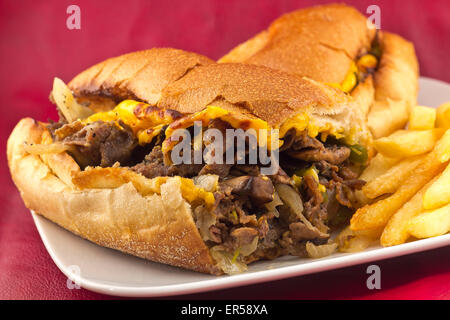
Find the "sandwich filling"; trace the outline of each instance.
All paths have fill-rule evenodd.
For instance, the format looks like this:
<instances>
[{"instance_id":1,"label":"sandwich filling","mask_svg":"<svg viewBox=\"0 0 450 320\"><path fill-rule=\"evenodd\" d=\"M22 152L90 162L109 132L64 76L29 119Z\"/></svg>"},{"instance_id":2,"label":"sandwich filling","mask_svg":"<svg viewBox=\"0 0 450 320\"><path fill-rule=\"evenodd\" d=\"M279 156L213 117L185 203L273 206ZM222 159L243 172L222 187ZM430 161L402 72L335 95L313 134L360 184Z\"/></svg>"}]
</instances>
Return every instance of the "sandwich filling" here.
<instances>
[{"instance_id":1,"label":"sandwich filling","mask_svg":"<svg viewBox=\"0 0 450 320\"><path fill-rule=\"evenodd\" d=\"M194 219L201 235L219 266L227 273L242 272L248 263L261 259L272 259L282 255L309 256L311 250L319 248L331 253L335 246L328 243L331 230L347 223L355 206L354 191L364 186L364 181L356 179L360 170L367 160L367 153L365 148L355 143L351 135L335 128L329 124L322 126L315 125L305 114L299 114L285 122L279 129L279 166L277 171L269 176L262 173L263 164L197 162L176 164L170 161L176 142L172 137L175 129L182 128L192 131L194 122L199 121L204 129L214 129L225 134L226 129L270 129L269 125L261 119L243 119L221 108L212 106L198 113L185 115L173 110L164 110L141 102L126 100L110 111L95 113L81 120L68 122L63 113L59 122L47 125L55 143L71 155L83 169L94 167L125 167L147 178L178 176L194 182L186 189L197 190L189 200L193 206ZM229 145L225 138L223 142L223 159ZM190 145L193 151L198 147L193 137ZM209 142L202 140L200 148L205 149ZM273 137L268 136L265 143Z\"/></svg>"},{"instance_id":2,"label":"sandwich filling","mask_svg":"<svg viewBox=\"0 0 450 320\"><path fill-rule=\"evenodd\" d=\"M331 86L339 89L347 93L351 93L357 86L360 83L364 82L367 77L374 74L378 67L379 61L381 57L381 50L379 42L378 33L377 33L372 43L371 48L367 51L362 53L353 61L352 61L349 69L344 79L341 83L327 83Z\"/></svg>"}]
</instances>

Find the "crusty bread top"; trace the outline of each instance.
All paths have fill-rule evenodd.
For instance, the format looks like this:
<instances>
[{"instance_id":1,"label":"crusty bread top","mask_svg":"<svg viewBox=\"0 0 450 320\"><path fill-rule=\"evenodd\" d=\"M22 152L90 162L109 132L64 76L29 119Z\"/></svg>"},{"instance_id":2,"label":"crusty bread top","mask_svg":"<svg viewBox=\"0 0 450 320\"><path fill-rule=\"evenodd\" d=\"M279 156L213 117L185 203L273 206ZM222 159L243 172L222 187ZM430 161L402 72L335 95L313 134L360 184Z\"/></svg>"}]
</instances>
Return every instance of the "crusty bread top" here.
<instances>
[{"instance_id":1,"label":"crusty bread top","mask_svg":"<svg viewBox=\"0 0 450 320\"><path fill-rule=\"evenodd\" d=\"M170 108L183 113L193 113L202 110L209 105L218 106L249 118L258 118L263 120L273 127L279 127L288 119L298 114L306 113L314 123L320 126L332 125L336 130L343 130L345 135L356 129L358 141L366 145L370 144L370 136L367 130L363 114L352 98L341 91L309 79L300 77L262 66L246 64L230 63L222 63L197 67L180 79L169 84L163 91L158 106L164 108Z\"/></svg>"},{"instance_id":2,"label":"crusty bread top","mask_svg":"<svg viewBox=\"0 0 450 320\"><path fill-rule=\"evenodd\" d=\"M351 63L361 51L369 48L375 35L375 29L368 29L366 17L354 8L341 4L331 4L329 5L317 6L292 12L284 15L273 22L266 31L261 32L253 38L237 47L218 61L221 62L241 62L262 65L328 83L342 83L350 67Z\"/></svg>"},{"instance_id":3,"label":"crusty bread top","mask_svg":"<svg viewBox=\"0 0 450 320\"><path fill-rule=\"evenodd\" d=\"M378 69L374 76L374 100L367 118L367 123L371 131L374 138L380 138L388 135L395 131L404 127L408 120L410 110L417 102L419 67L413 44L400 36L386 32L380 32L380 40L381 48L383 53L381 57Z\"/></svg>"},{"instance_id":4,"label":"crusty bread top","mask_svg":"<svg viewBox=\"0 0 450 320\"><path fill-rule=\"evenodd\" d=\"M110 97L114 100L120 100L128 98L136 99L155 104L159 99L161 91L168 83L178 79L195 66L214 63L214 61L202 55L171 48L154 48L152 49L134 52L111 58L95 65L76 76L69 84L70 87L78 98Z\"/></svg>"},{"instance_id":5,"label":"crusty bread top","mask_svg":"<svg viewBox=\"0 0 450 320\"><path fill-rule=\"evenodd\" d=\"M109 59L85 71L71 81L69 85L77 97L95 99L100 96L110 96L116 101L127 99L135 99L186 114L197 112L212 104L225 108L244 118L259 118L268 122L270 126L277 127L297 113L307 113L318 125L330 123L334 128L349 130L356 127L360 132L366 132L363 117L353 101L345 94L335 89L309 79L303 78L280 71L257 65L229 63L218 64L206 58L179 50L171 49L153 49L133 53ZM140 68L136 65L145 66Z\"/></svg>"},{"instance_id":6,"label":"crusty bread top","mask_svg":"<svg viewBox=\"0 0 450 320\"><path fill-rule=\"evenodd\" d=\"M205 66L197 67L185 76L169 85L163 90L161 98L158 104L161 107L174 109L182 113L192 113L197 112L212 104L221 104L225 109L255 116L266 121L273 126L278 126L292 115L304 111L310 113L317 111L323 114L337 114L339 105L349 103L348 97L337 90L313 81L261 66L242 64L213 64Z\"/></svg>"},{"instance_id":7,"label":"crusty bread top","mask_svg":"<svg viewBox=\"0 0 450 320\"><path fill-rule=\"evenodd\" d=\"M416 103L418 88L419 67L413 43L398 35L383 31L381 39L382 54L379 67L375 76L375 100L382 100L390 99L394 100L406 100L412 105Z\"/></svg>"}]
</instances>

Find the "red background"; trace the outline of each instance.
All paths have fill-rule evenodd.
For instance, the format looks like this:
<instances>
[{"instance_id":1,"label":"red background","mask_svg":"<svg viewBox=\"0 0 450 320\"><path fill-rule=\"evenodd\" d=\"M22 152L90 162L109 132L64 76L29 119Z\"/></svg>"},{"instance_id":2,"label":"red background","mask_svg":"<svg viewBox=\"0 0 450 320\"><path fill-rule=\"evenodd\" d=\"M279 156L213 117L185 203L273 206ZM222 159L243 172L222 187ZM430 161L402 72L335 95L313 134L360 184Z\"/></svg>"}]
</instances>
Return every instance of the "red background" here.
<instances>
[{"instance_id":1,"label":"red background","mask_svg":"<svg viewBox=\"0 0 450 320\"><path fill-rule=\"evenodd\" d=\"M0 1L0 109L0 136L1 150L5 150L7 137L19 119L28 116L41 120L56 118L55 109L48 100L53 77L57 76L67 81L83 69L106 58L127 52L159 46L169 46L197 52L216 59L237 44L256 34L282 13L299 8L332 1L207 0L203 1L172 0L168 1L114 1L98 0L44 1ZM366 288L367 264L323 273L263 284L188 296L183 298L197 298L304 299L308 298L323 299L349 298L360 299L450 299L450 247L419 254L377 262L382 272L382 290L371 291ZM66 279L54 264L44 248L30 216L10 179L4 153L0 152L0 291L0 299L96 299L109 297L83 290L70 290L66 288ZM446 0L422 1L388 1L346 1L364 13L368 5L377 4L381 9L381 28L403 35L415 43L422 75L450 82L450 2ZM81 30L67 30L66 25L66 8L71 4L77 4L81 9Z\"/></svg>"}]
</instances>

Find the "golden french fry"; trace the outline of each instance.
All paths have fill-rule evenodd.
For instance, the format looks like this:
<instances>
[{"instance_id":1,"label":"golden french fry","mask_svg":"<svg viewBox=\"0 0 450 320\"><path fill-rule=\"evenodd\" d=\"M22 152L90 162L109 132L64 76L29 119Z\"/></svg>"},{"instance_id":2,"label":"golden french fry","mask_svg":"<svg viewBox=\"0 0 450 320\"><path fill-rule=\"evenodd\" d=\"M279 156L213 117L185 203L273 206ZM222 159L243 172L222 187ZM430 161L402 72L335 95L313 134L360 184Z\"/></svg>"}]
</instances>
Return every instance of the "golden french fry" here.
<instances>
[{"instance_id":1,"label":"golden french fry","mask_svg":"<svg viewBox=\"0 0 450 320\"><path fill-rule=\"evenodd\" d=\"M356 236L363 236L368 237L375 240L375 239L379 239L384 229L385 228L377 228L373 229L366 229L362 230L352 231Z\"/></svg>"},{"instance_id":2,"label":"golden french fry","mask_svg":"<svg viewBox=\"0 0 450 320\"><path fill-rule=\"evenodd\" d=\"M378 237L374 237L373 234L368 235L362 234L358 234L357 232L353 231L348 227L347 227L336 237L335 241L338 245L338 250L341 252L345 252L349 253L362 251L371 245L376 243Z\"/></svg>"},{"instance_id":3,"label":"golden french fry","mask_svg":"<svg viewBox=\"0 0 450 320\"><path fill-rule=\"evenodd\" d=\"M441 128L450 129L450 102L448 102L441 105L437 108L436 123L436 127Z\"/></svg>"},{"instance_id":4,"label":"golden french fry","mask_svg":"<svg viewBox=\"0 0 450 320\"><path fill-rule=\"evenodd\" d=\"M368 198L373 199L381 195L385 194L394 193L400 186L406 178L410 176L413 171L422 160L426 156L424 155L414 157L405 159L400 162L375 179L366 184L362 189L363 192Z\"/></svg>"},{"instance_id":5,"label":"golden french fry","mask_svg":"<svg viewBox=\"0 0 450 320\"><path fill-rule=\"evenodd\" d=\"M437 157L440 162L447 162L450 158L450 129L447 129L443 136L436 152L437 153Z\"/></svg>"},{"instance_id":6,"label":"golden french fry","mask_svg":"<svg viewBox=\"0 0 450 320\"><path fill-rule=\"evenodd\" d=\"M407 229L408 223L410 220L412 218L423 211L422 199L427 189L433 182L437 180L437 177L436 177L421 189L392 216L389 220L381 235L380 242L382 246L391 246L401 244L406 242L410 235Z\"/></svg>"},{"instance_id":7,"label":"golden french fry","mask_svg":"<svg viewBox=\"0 0 450 320\"><path fill-rule=\"evenodd\" d=\"M400 161L401 159L397 158L393 158L387 157L379 153L370 161L370 162L359 178L365 181L371 181L383 174L389 169Z\"/></svg>"},{"instance_id":8,"label":"golden french fry","mask_svg":"<svg viewBox=\"0 0 450 320\"><path fill-rule=\"evenodd\" d=\"M438 129L434 129L419 131L414 131L400 130L388 137L385 137L374 141L374 146L377 151L389 157L400 158L423 154L431 151L436 143L445 131L440 128Z\"/></svg>"},{"instance_id":9,"label":"golden french fry","mask_svg":"<svg viewBox=\"0 0 450 320\"><path fill-rule=\"evenodd\" d=\"M395 130L403 128L407 122L409 111L408 105L401 100L393 100L388 98L388 99L381 101L375 100L370 109L367 119L368 126L374 138L380 138L388 135L395 131ZM389 122L385 120L389 118Z\"/></svg>"},{"instance_id":10,"label":"golden french fry","mask_svg":"<svg viewBox=\"0 0 450 320\"><path fill-rule=\"evenodd\" d=\"M442 235L450 231L450 204L447 205L438 209L424 212L409 221L407 227L407 231L413 236L417 238L427 238Z\"/></svg>"},{"instance_id":11,"label":"golden french fry","mask_svg":"<svg viewBox=\"0 0 450 320\"><path fill-rule=\"evenodd\" d=\"M449 144L450 134L445 134L438 142L433 150L423 159L412 173L397 190L394 194L373 204L364 206L356 211L351 220L351 230L358 230L371 229L385 226L391 216L416 194L417 191L445 168L446 164L441 162L439 158L439 153L445 146Z\"/></svg>"},{"instance_id":12,"label":"golden french fry","mask_svg":"<svg viewBox=\"0 0 450 320\"><path fill-rule=\"evenodd\" d=\"M401 160L400 158L390 158L385 156L380 153L378 153L370 162L368 166L364 170L360 176L359 179L366 181L368 183L372 181L384 173ZM367 205L371 200L364 194L362 190L355 190L355 197L360 206Z\"/></svg>"},{"instance_id":13,"label":"golden french fry","mask_svg":"<svg viewBox=\"0 0 450 320\"><path fill-rule=\"evenodd\" d=\"M412 108L409 119L408 130L424 130L431 129L435 127L436 115L436 109L428 107L422 106L417 106Z\"/></svg>"},{"instance_id":14,"label":"golden french fry","mask_svg":"<svg viewBox=\"0 0 450 320\"><path fill-rule=\"evenodd\" d=\"M423 207L427 210L435 209L447 204L450 203L450 166L449 164L441 175L428 189L425 193L423 199Z\"/></svg>"}]
</instances>

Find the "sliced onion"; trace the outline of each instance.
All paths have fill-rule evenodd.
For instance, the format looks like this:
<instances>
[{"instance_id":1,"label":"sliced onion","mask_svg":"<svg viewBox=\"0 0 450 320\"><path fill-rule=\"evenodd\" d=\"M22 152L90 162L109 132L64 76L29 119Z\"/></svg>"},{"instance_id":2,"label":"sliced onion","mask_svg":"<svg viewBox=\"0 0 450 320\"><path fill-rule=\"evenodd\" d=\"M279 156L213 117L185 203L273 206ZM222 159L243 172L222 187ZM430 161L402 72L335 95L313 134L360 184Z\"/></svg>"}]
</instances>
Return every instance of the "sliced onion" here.
<instances>
[{"instance_id":1,"label":"sliced onion","mask_svg":"<svg viewBox=\"0 0 450 320\"><path fill-rule=\"evenodd\" d=\"M332 253L336 251L337 247L337 243L330 243L322 245L315 245L311 242L308 241L306 244L306 250L308 253L309 257L314 258L320 258L331 255Z\"/></svg>"},{"instance_id":2,"label":"sliced onion","mask_svg":"<svg viewBox=\"0 0 450 320\"><path fill-rule=\"evenodd\" d=\"M257 248L259 238L256 236L252 241L250 244L245 245L241 247L239 253L243 256L247 256L253 253Z\"/></svg>"},{"instance_id":3,"label":"sliced onion","mask_svg":"<svg viewBox=\"0 0 450 320\"><path fill-rule=\"evenodd\" d=\"M270 202L265 204L265 206L269 211L274 213L274 214L277 218L279 217L279 213L276 207L282 205L283 205L283 203L280 198L277 192L275 191L273 196L273 200Z\"/></svg>"},{"instance_id":4,"label":"sliced onion","mask_svg":"<svg viewBox=\"0 0 450 320\"><path fill-rule=\"evenodd\" d=\"M27 153L38 155L41 154L48 154L61 153L67 151L71 149L71 146L65 145L61 143L52 143L50 144L25 144L24 148Z\"/></svg>"},{"instance_id":5,"label":"sliced onion","mask_svg":"<svg viewBox=\"0 0 450 320\"><path fill-rule=\"evenodd\" d=\"M310 223L303 215L303 203L300 196L291 186L284 184L276 184L275 187L278 194L281 199L305 224Z\"/></svg>"},{"instance_id":6,"label":"sliced onion","mask_svg":"<svg viewBox=\"0 0 450 320\"><path fill-rule=\"evenodd\" d=\"M218 184L219 176L217 175L208 174L206 175L201 175L193 178L194 182L195 185L201 188L208 192L212 192L216 191Z\"/></svg>"},{"instance_id":7,"label":"sliced onion","mask_svg":"<svg viewBox=\"0 0 450 320\"><path fill-rule=\"evenodd\" d=\"M54 78L53 89L51 95L56 104L61 112L69 123L70 123L79 119L84 119L88 117L94 113L94 111L78 103L73 96L72 92L62 80L58 78Z\"/></svg>"},{"instance_id":8,"label":"sliced onion","mask_svg":"<svg viewBox=\"0 0 450 320\"><path fill-rule=\"evenodd\" d=\"M233 255L225 251L223 247L219 246L215 246L210 249L210 252L218 267L221 268L224 273L232 275L232 274L236 274L244 272L247 270L247 265L239 261L239 259L233 259Z\"/></svg>"},{"instance_id":9,"label":"sliced onion","mask_svg":"<svg viewBox=\"0 0 450 320\"><path fill-rule=\"evenodd\" d=\"M210 227L216 223L216 218L215 214L209 211L202 205L195 208L194 212L194 216L197 228L198 228L201 236L204 241L211 240L209 231Z\"/></svg>"},{"instance_id":10,"label":"sliced onion","mask_svg":"<svg viewBox=\"0 0 450 320\"><path fill-rule=\"evenodd\" d=\"M350 253L363 251L378 240L366 235L358 234L351 230L349 226L341 231L339 235L336 237L335 241L339 248L339 252L345 252Z\"/></svg>"},{"instance_id":11,"label":"sliced onion","mask_svg":"<svg viewBox=\"0 0 450 320\"><path fill-rule=\"evenodd\" d=\"M275 187L281 199L300 220L310 229L316 230L318 232L324 237L328 236L327 234L313 226L309 220L303 215L303 203L300 196L293 188L288 185L284 184L276 184Z\"/></svg>"}]
</instances>

